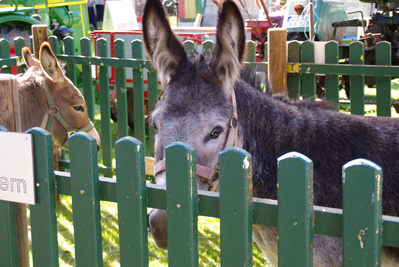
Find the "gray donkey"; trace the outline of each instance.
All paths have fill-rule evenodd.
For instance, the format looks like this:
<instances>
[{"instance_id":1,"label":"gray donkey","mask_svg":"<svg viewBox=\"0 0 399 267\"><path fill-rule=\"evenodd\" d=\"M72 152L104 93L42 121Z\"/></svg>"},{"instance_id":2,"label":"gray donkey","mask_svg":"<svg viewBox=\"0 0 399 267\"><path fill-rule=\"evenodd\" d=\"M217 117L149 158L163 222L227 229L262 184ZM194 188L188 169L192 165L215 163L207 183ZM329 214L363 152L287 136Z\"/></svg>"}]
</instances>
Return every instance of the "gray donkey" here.
<instances>
[{"instance_id":1,"label":"gray donkey","mask_svg":"<svg viewBox=\"0 0 399 267\"><path fill-rule=\"evenodd\" d=\"M253 193L255 197L277 199L277 157L291 151L297 151L311 158L314 163L314 205L342 208L342 186L341 171L344 164L356 158L366 158L381 166L384 171L383 200L383 214L399 216L399 120L390 118L381 118L347 115L332 111L313 103L290 103L261 92L239 78L245 47L245 37L243 19L235 3L230 0L224 2L219 16L215 47L210 58L200 54L189 60L181 43L172 33L159 0L147 0L143 17L143 36L147 52L165 84L164 94L152 114L152 123L157 133L155 141L156 183L166 185L166 179L164 163L165 147L177 141L188 143L197 151L197 184L199 190L219 190L215 184L219 176L214 170L218 163L218 153L227 147L236 146L246 150L253 156ZM314 266L341 266L341 239L315 235L314 240ZM271 264L278 266L278 252L277 229L258 225L253 225L253 237ZM148 212L149 226L158 247L167 250L167 230L166 211L153 209ZM382 266L399 266L399 248L383 247Z\"/></svg>"}]
</instances>

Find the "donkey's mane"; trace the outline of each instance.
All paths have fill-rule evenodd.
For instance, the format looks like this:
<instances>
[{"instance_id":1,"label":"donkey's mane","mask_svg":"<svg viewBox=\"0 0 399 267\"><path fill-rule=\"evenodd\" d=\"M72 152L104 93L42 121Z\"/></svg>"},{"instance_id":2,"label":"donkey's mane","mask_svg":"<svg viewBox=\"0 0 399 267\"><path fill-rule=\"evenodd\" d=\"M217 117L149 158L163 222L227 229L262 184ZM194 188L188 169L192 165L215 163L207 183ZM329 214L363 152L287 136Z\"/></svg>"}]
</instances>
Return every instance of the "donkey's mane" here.
<instances>
[{"instance_id":1,"label":"donkey's mane","mask_svg":"<svg viewBox=\"0 0 399 267\"><path fill-rule=\"evenodd\" d=\"M40 82L38 78L39 77L36 72L33 71L28 74L26 73L28 72L22 73L17 75L17 79L19 80L19 91L22 92L32 88L37 88L35 87L40 86Z\"/></svg>"}]
</instances>

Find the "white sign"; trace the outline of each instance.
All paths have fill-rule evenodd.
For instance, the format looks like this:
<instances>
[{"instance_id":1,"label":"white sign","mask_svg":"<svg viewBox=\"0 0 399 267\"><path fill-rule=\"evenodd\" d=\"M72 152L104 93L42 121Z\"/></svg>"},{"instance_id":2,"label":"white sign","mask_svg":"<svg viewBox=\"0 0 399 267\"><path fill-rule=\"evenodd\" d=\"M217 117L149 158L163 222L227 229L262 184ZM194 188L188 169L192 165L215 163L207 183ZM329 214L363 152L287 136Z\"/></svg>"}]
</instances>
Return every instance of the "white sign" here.
<instances>
[{"instance_id":1,"label":"white sign","mask_svg":"<svg viewBox=\"0 0 399 267\"><path fill-rule=\"evenodd\" d=\"M36 201L35 194L35 184L33 162L32 135L28 134L11 132L0 132L0 200L35 205Z\"/></svg>"}]
</instances>

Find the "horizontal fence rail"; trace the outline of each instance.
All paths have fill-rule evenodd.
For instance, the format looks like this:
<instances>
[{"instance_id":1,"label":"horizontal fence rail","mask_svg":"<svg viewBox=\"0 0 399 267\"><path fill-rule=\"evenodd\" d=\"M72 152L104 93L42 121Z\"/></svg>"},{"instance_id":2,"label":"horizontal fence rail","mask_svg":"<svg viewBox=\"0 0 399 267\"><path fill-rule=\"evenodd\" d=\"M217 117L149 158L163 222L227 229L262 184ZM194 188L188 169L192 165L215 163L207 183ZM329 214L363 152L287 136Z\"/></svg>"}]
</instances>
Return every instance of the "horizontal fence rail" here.
<instances>
[{"instance_id":1,"label":"horizontal fence rail","mask_svg":"<svg viewBox=\"0 0 399 267\"><path fill-rule=\"evenodd\" d=\"M146 183L144 169L144 154L142 142L132 137L124 137L116 142L117 179L98 178L97 153L93 138L85 133L78 133L70 137L71 163L71 173L53 171L50 133L40 128L34 128L28 131L33 137L37 198L37 204L31 207L31 222L33 261L34 266L58 266L58 252L55 203L55 193L72 196L76 266L103 266L99 200L118 203L121 266L131 266L133 260L139 266L148 266L147 226L146 211L148 207L168 210L169 246L169 266L198 266L197 216L202 215L220 218L221 230L221 266L251 266L252 252L251 230L253 223L279 228L279 253L282 266L309 266L312 260L312 235L319 234L343 238L343 262L347 267L353 260L368 264L379 260L381 245L399 247L399 217L381 216L382 172L378 166L367 160L360 159L352 161L343 166L343 210L312 206L313 162L301 154L294 152L281 156L278 160L278 206L276 200L252 198L251 156L242 149L230 148L220 153L220 193L199 191L197 195L195 172L196 164L195 151L186 144L176 143L166 149L166 164L168 180L167 187ZM13 234L13 203L0 201L1 222L0 227L1 245L0 266L18 266L13 255L16 241ZM359 249L359 229L368 229L361 238L363 249ZM363 190L354 190L360 183ZM297 187L307 189L302 192ZM374 203L371 206L363 203Z\"/></svg>"}]
</instances>

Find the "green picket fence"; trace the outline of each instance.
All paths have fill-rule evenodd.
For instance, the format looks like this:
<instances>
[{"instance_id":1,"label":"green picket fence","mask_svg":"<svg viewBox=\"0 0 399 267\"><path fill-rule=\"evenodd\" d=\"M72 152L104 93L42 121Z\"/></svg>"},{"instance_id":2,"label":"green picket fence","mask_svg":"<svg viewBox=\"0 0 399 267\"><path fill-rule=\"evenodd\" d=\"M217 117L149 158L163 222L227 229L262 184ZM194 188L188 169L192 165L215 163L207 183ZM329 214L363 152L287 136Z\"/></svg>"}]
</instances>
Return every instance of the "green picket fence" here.
<instances>
[{"instance_id":1,"label":"green picket fence","mask_svg":"<svg viewBox=\"0 0 399 267\"><path fill-rule=\"evenodd\" d=\"M118 121L117 138L128 136L126 71L133 71L134 137L140 140L145 147L146 155L153 156L155 130L151 128L146 130L144 108L145 103L144 94L144 88L148 88L148 109L150 114L157 102L159 90L157 72L152 66L151 62L143 58L142 41L136 40L131 43L133 58L125 58L124 41L120 39L115 40L115 57L111 58L108 54L108 41L103 38L97 39L95 45L98 56L92 56L92 45L90 39L84 38L80 39L81 49L81 55L75 55L74 42L72 37L64 38L64 51L59 51L58 39L54 36L50 36L51 47L59 59L66 63L66 74L76 85L76 65L81 65L82 91L87 103L89 116L94 122L94 108L95 98L92 71L92 66L98 67L101 129L103 164L99 171L106 176L113 176L115 166L112 166L113 152L114 151L112 138L110 116L110 100L109 67L115 67L115 88L117 95L117 105ZM349 58L350 64L338 64L340 56L338 43L331 41L325 45L325 64L314 64L314 43L307 41L302 43L294 41L288 44L288 57L287 74L288 95L296 100L301 95L305 98L314 97L316 93L316 75L325 75L326 100L331 101L339 107L339 75L350 75L351 99L351 114L364 115L365 106L364 93L364 76L372 76L377 78L377 98L376 103L378 116L391 116L391 77L399 77L399 66L391 66L391 43L383 42L377 44L376 61L377 65L369 66L363 66L364 52L364 45L360 42L355 42L350 45L349 52ZM20 52L24 43L23 38L17 37L15 43L17 57L10 58L7 39L0 39L0 59L1 73L11 73L11 66L18 66L18 71L23 73L24 69L20 56ZM258 71L267 72L267 62L255 62L256 43L249 41L247 47L246 65L256 66ZM214 44L210 41L205 41L203 45L203 51L208 54L212 52ZM190 40L184 43L187 52L195 48L195 44ZM69 169L69 161L60 161L60 166ZM144 84L143 75L147 71L147 85Z\"/></svg>"},{"instance_id":2,"label":"green picket fence","mask_svg":"<svg viewBox=\"0 0 399 267\"><path fill-rule=\"evenodd\" d=\"M379 266L381 262L381 245L399 247L399 217L382 216L382 168L367 160L361 159L354 160L343 166L343 210L313 206L313 162L302 154L291 152L278 158L278 206L276 200L252 198L252 156L240 148L231 148L220 152L220 193L196 191L196 152L188 145L179 142L166 148L167 187L146 183L144 167L144 144L133 137L123 137L115 143L117 179L99 178L95 140L85 133L78 133L70 137L70 173L53 171L51 135L42 128L33 128L27 131L33 136L34 165L37 203L30 208L33 266L59 266L55 193L72 196L75 254L75 266L103 266L100 201L117 202L118 210L120 266L148 266L147 207L168 209L169 266L198 266L198 252L197 221L199 215L220 218L221 266L252 266L252 224L279 227L279 266L312 266L313 234L341 237L343 241L343 266L365 265L370 266ZM0 267L18 266L15 213L15 204L0 200ZM359 241L360 229L367 229ZM363 190L357 190L360 183Z\"/></svg>"}]
</instances>

